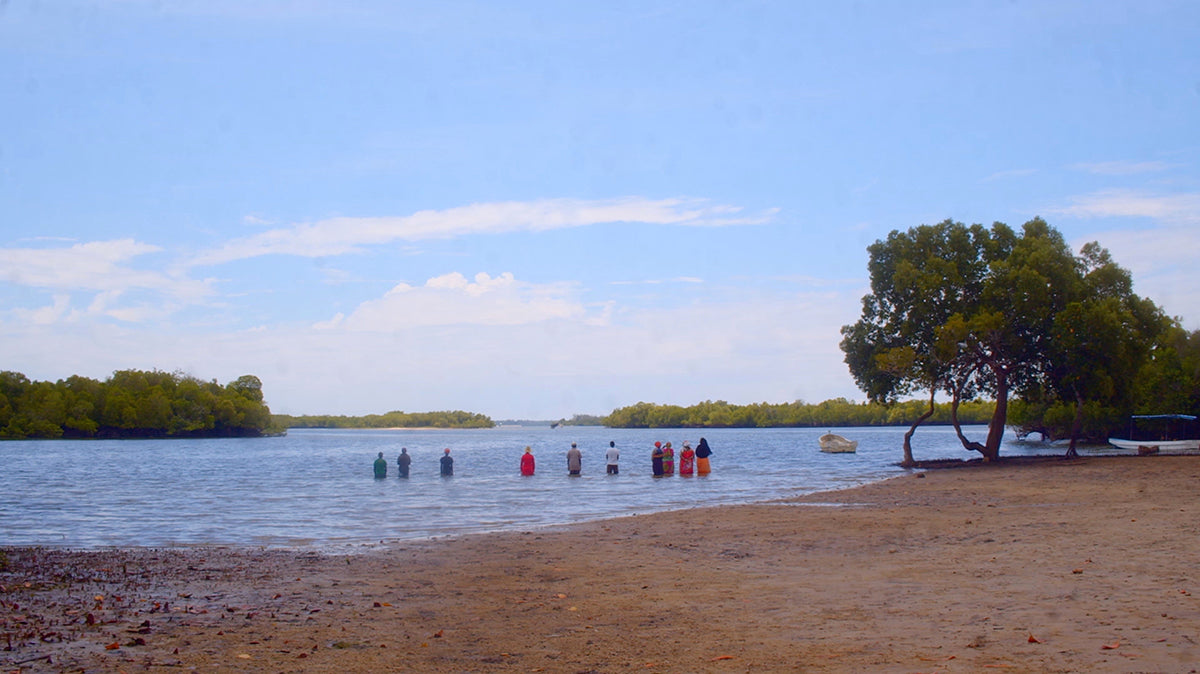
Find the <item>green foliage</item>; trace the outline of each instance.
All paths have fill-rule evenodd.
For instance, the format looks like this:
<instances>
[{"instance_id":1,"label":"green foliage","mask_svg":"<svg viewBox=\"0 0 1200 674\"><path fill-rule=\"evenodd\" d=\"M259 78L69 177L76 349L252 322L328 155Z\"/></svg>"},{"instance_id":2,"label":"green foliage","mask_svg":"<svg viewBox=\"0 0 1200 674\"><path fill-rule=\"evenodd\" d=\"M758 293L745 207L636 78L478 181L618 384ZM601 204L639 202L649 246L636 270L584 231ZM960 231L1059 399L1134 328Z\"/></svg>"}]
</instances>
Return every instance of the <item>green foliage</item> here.
<instances>
[{"instance_id":1,"label":"green foliage","mask_svg":"<svg viewBox=\"0 0 1200 674\"><path fill-rule=\"evenodd\" d=\"M605 417L596 415L575 414L571 419L562 421L561 424L567 426L603 426Z\"/></svg>"},{"instance_id":2,"label":"green foliage","mask_svg":"<svg viewBox=\"0 0 1200 674\"><path fill-rule=\"evenodd\" d=\"M285 428L357 428L361 429L374 428L492 428L495 424L488 416L458 410L417 413L407 413L399 411L361 416L312 415L295 416L289 415L274 415L272 424Z\"/></svg>"},{"instance_id":3,"label":"green foliage","mask_svg":"<svg viewBox=\"0 0 1200 674\"><path fill-rule=\"evenodd\" d=\"M223 387L215 382L204 382L183 374L154 371L125 370L116 372L104 383L77 375L55 382L33 382L19 372L0 372L0 439L195 437L226 437L259 436L269 431L270 411L264 403L259 379L248 374Z\"/></svg>"},{"instance_id":4,"label":"green foliage","mask_svg":"<svg viewBox=\"0 0 1200 674\"><path fill-rule=\"evenodd\" d=\"M881 426L906 425L923 412L926 404L918 400L888 403L857 403L840 398L813 405L799 401L781 404L759 403L738 406L724 401L707 401L688 407L640 402L634 405L617 409L602 420L605 426L617 428L751 428L806 427ZM992 403L985 401L974 401L960 408L959 414L964 423L986 423L992 413ZM950 423L950 410L948 405L939 405L931 423Z\"/></svg>"},{"instance_id":5,"label":"green foliage","mask_svg":"<svg viewBox=\"0 0 1200 674\"><path fill-rule=\"evenodd\" d=\"M1070 408L1073 436L1086 427L1100 433L1102 416L1128 407L1134 398L1135 380L1166 323L1158 307L1132 293L1132 280L1097 243L1086 244L1075 257L1059 232L1038 217L1024 224L1019 234L1000 222L988 229L949 221L893 233L870 247L871 294L864 297L861 320L843 328L842 348L852 375L870 400L884 402L921 390L947 393L953 404L982 396L996 401L986 443L962 442L990 459L997 457L1008 414L1009 396L1019 396L1024 402L1017 413L1023 424L1057 434L1063 409ZM1170 380L1172 369L1166 363L1159 373Z\"/></svg>"}]
</instances>

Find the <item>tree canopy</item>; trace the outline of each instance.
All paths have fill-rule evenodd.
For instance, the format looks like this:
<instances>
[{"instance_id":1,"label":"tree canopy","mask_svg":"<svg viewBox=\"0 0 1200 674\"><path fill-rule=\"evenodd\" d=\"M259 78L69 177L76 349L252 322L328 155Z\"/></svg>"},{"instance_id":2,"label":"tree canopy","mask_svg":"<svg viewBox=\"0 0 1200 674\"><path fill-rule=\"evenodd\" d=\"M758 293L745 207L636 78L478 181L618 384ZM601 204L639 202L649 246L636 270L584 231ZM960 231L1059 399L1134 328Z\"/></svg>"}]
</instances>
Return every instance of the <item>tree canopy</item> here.
<instances>
[{"instance_id":1,"label":"tree canopy","mask_svg":"<svg viewBox=\"0 0 1200 674\"><path fill-rule=\"evenodd\" d=\"M840 397L815 404L798 401L790 403L774 404L765 402L746 405L731 404L723 400L702 402L688 407L641 402L615 410L603 419L604 426L618 428L759 428L792 427L884 426L908 424L915 410L922 406L920 402L870 403L857 403ZM984 423L991 417L992 404L987 401L978 401L967 406L961 414L965 423ZM949 406L941 406L935 412L932 423L950 423Z\"/></svg>"},{"instance_id":2,"label":"tree canopy","mask_svg":"<svg viewBox=\"0 0 1200 674\"><path fill-rule=\"evenodd\" d=\"M490 417L480 414L455 410L412 413L398 411L360 416L326 415L275 415L275 424L288 428L492 428L495 424Z\"/></svg>"},{"instance_id":3,"label":"tree canopy","mask_svg":"<svg viewBox=\"0 0 1200 674\"><path fill-rule=\"evenodd\" d=\"M1059 232L1038 217L1024 224L1020 234L1001 222L988 228L949 221L894 232L868 248L871 293L864 297L861 320L843 328L842 348L855 383L874 401L891 401L919 390L929 392L931 402L939 390L950 397L953 411L962 401L985 395L996 403L984 443L958 435L966 448L978 451L988 460L998 457L1011 397L1069 400L1078 417L1089 402L1127 406L1134 374L1145 363L1156 340L1170 323L1153 303L1133 294L1131 277L1098 244L1090 243L1076 257ZM912 461L906 438L905 462Z\"/></svg>"},{"instance_id":4,"label":"tree canopy","mask_svg":"<svg viewBox=\"0 0 1200 674\"><path fill-rule=\"evenodd\" d=\"M259 436L269 431L271 417L269 409L263 400L261 381L254 375L245 375L223 387L215 381L205 382L185 374L156 371L122 370L103 382L79 376L53 382L30 381L24 374L10 371L0 372L0 439L203 437Z\"/></svg>"}]
</instances>

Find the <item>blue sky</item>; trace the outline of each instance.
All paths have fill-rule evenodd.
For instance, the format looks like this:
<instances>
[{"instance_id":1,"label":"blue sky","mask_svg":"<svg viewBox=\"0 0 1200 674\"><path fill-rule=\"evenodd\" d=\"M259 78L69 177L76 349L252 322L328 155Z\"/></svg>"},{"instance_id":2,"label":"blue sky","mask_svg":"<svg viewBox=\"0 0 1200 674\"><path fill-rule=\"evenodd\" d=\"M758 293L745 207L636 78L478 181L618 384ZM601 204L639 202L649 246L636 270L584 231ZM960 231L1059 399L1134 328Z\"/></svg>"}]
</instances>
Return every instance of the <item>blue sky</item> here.
<instances>
[{"instance_id":1,"label":"blue sky","mask_svg":"<svg viewBox=\"0 0 1200 674\"><path fill-rule=\"evenodd\" d=\"M1200 6L1194 2L465 2L141 0L11 2L0 5L0 364L40 380L153 368L224 381L256 373L273 411L297 414L463 409L502 418L556 418L648 401L688 405L708 399L744 403L861 399L841 359L839 326L856 321L866 289L866 246L893 230L942 221L1022 223L1043 216L1076 247L1096 239L1135 275L1135 288L1192 329L1200 328L1200 291L1195 280L1200 234Z\"/></svg>"}]
</instances>

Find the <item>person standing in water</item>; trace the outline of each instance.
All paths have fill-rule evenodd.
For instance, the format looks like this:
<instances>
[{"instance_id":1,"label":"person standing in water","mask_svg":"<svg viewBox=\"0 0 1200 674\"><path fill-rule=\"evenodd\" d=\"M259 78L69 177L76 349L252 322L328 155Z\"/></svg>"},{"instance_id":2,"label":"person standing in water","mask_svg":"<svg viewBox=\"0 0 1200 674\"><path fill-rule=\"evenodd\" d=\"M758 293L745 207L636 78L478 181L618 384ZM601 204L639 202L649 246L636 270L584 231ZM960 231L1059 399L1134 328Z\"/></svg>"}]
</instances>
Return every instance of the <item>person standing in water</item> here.
<instances>
[{"instance_id":1,"label":"person standing in water","mask_svg":"<svg viewBox=\"0 0 1200 674\"><path fill-rule=\"evenodd\" d=\"M567 453L567 464L569 475L578 477L581 473L582 454L574 441Z\"/></svg>"},{"instance_id":2,"label":"person standing in water","mask_svg":"<svg viewBox=\"0 0 1200 674\"><path fill-rule=\"evenodd\" d=\"M374 477L377 479L381 479L386 478L388 466L386 461L383 457L383 453L379 452L378 457L374 462Z\"/></svg>"},{"instance_id":3,"label":"person standing in water","mask_svg":"<svg viewBox=\"0 0 1200 674\"><path fill-rule=\"evenodd\" d=\"M666 442L663 448L663 471L665 475L674 475L674 450L671 442Z\"/></svg>"},{"instance_id":4,"label":"person standing in water","mask_svg":"<svg viewBox=\"0 0 1200 674\"><path fill-rule=\"evenodd\" d=\"M680 476L692 476L694 472L695 460L695 453L688 442L685 441L680 454L679 469Z\"/></svg>"},{"instance_id":5,"label":"person standing in water","mask_svg":"<svg viewBox=\"0 0 1200 674\"><path fill-rule=\"evenodd\" d=\"M651 455L652 461L652 471L654 477L663 477L663 455L662 442L656 441Z\"/></svg>"},{"instance_id":6,"label":"person standing in water","mask_svg":"<svg viewBox=\"0 0 1200 674\"><path fill-rule=\"evenodd\" d=\"M404 478L408 478L409 476L411 463L411 455L408 454L406 448L402 448L401 452L397 460L399 477Z\"/></svg>"},{"instance_id":7,"label":"person standing in water","mask_svg":"<svg viewBox=\"0 0 1200 674\"><path fill-rule=\"evenodd\" d=\"M706 475L710 473L710 464L709 457L712 452L705 438L701 437L695 452L697 473L699 475Z\"/></svg>"},{"instance_id":8,"label":"person standing in water","mask_svg":"<svg viewBox=\"0 0 1200 674\"><path fill-rule=\"evenodd\" d=\"M443 456L440 460L440 474L443 476L453 476L453 468L454 460L450 455L450 449L445 447Z\"/></svg>"},{"instance_id":9,"label":"person standing in water","mask_svg":"<svg viewBox=\"0 0 1200 674\"><path fill-rule=\"evenodd\" d=\"M606 469L608 475L617 475L619 472L618 460L619 462L619 451L615 446L615 442L610 440L610 446L606 453L606 460L607 464Z\"/></svg>"},{"instance_id":10,"label":"person standing in water","mask_svg":"<svg viewBox=\"0 0 1200 674\"><path fill-rule=\"evenodd\" d=\"M533 476L535 472L535 459L531 452L531 446L526 446L520 460L520 472L522 476Z\"/></svg>"}]
</instances>

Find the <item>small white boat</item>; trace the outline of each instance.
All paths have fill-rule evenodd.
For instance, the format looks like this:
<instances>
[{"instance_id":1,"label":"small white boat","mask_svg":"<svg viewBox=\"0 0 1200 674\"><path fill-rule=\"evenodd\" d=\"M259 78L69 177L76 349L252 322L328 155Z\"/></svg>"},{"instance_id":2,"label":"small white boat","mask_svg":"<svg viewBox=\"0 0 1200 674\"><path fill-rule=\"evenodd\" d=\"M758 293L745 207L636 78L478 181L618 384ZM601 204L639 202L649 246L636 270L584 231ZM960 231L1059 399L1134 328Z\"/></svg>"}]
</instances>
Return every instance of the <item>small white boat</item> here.
<instances>
[{"instance_id":1,"label":"small white boat","mask_svg":"<svg viewBox=\"0 0 1200 674\"><path fill-rule=\"evenodd\" d=\"M1192 415L1178 414L1167 414L1163 415L1135 415L1131 418L1129 438L1109 438L1108 443L1119 448L1135 451L1140 455L1189 451L1200 451L1200 438L1186 436L1196 434L1195 424L1197 417ZM1140 422L1159 422L1157 423L1142 423L1135 433L1135 427Z\"/></svg>"},{"instance_id":2,"label":"small white boat","mask_svg":"<svg viewBox=\"0 0 1200 674\"><path fill-rule=\"evenodd\" d=\"M1121 449L1136 450L1143 454L1152 453L1194 450L1200 450L1200 439L1182 440L1134 440L1109 438L1107 442Z\"/></svg>"},{"instance_id":3,"label":"small white boat","mask_svg":"<svg viewBox=\"0 0 1200 674\"><path fill-rule=\"evenodd\" d=\"M832 433L823 434L818 440L821 451L831 453L852 453L856 452L858 442L843 437Z\"/></svg>"}]
</instances>

